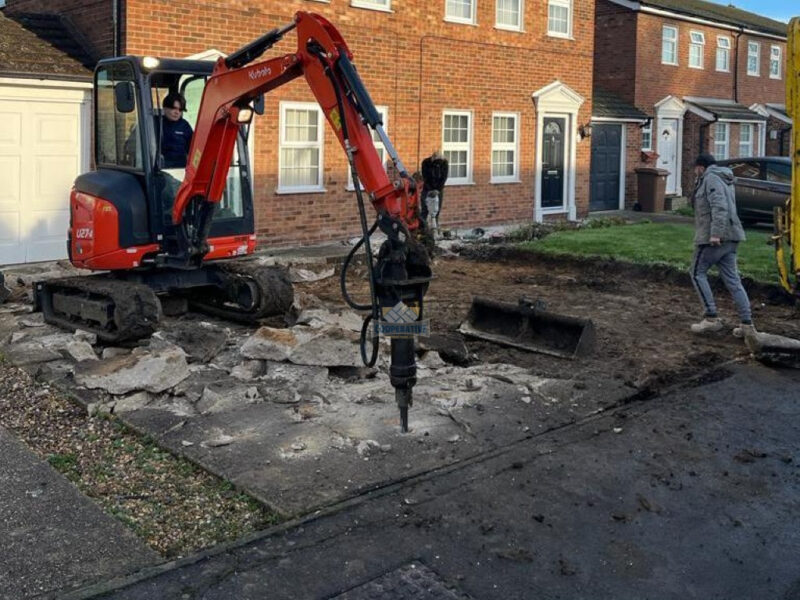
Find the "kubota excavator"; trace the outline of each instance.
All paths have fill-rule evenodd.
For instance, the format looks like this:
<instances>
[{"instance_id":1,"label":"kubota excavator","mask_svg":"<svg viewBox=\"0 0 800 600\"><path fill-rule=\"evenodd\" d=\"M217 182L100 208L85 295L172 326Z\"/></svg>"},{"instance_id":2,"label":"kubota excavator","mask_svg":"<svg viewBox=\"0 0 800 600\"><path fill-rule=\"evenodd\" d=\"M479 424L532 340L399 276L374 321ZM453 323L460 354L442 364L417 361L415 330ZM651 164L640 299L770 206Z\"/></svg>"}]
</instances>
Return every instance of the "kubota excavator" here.
<instances>
[{"instance_id":1,"label":"kubota excavator","mask_svg":"<svg viewBox=\"0 0 800 600\"><path fill-rule=\"evenodd\" d=\"M145 337L154 331L162 311L159 298L168 295L187 296L194 308L226 318L250 321L287 312L293 301L293 289L284 269L265 267L251 259L222 260L253 254L256 244L247 133L254 113L263 113L263 94L297 78L304 77L346 153L352 173L363 237L345 260L340 281L344 298L355 309L370 311L361 332L361 353L365 364L373 365L377 357L377 325L383 309L411 307L421 320L424 297L431 279L430 260L424 241L426 230L418 212L418 190L384 131L381 116L360 79L345 41L331 23L317 14L297 12L292 23L269 32L218 62L128 56L100 61L96 69L94 91L95 171L78 176L70 197L71 220L68 243L69 258L76 267L105 273L36 283L36 302L46 321L63 327L87 329L109 342ZM178 91L198 110L185 169L166 168L162 157L159 118L162 97ZM404 431L408 430L408 415L416 373L413 337L392 337L390 371ZM347 268L362 245L369 265L370 303L358 304L348 295L346 283ZM291 31L297 30L297 52L258 62L253 62ZM388 177L372 139L374 130L399 174L394 182ZM374 258L369 238L379 228L387 237ZM362 193L367 194L378 216L369 227ZM308 123L297 122L298 141L310 131Z\"/></svg>"}]
</instances>

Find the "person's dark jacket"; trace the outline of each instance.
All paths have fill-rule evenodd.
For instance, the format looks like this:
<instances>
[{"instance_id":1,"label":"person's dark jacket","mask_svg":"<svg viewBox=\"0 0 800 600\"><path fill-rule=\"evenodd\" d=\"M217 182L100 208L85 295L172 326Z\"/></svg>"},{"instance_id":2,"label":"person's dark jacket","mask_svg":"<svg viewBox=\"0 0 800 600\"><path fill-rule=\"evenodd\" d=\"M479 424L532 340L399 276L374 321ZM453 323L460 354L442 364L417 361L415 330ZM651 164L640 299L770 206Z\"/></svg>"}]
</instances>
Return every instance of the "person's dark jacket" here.
<instances>
[{"instance_id":1,"label":"person's dark jacket","mask_svg":"<svg viewBox=\"0 0 800 600\"><path fill-rule=\"evenodd\" d=\"M159 135L159 123L163 128L161 143L161 153L164 158L164 168L184 168L186 165L189 148L193 134L193 130L186 120L182 118L177 121L172 121L164 117L156 120L156 135Z\"/></svg>"},{"instance_id":2,"label":"person's dark jacket","mask_svg":"<svg viewBox=\"0 0 800 600\"><path fill-rule=\"evenodd\" d=\"M449 167L448 162L445 158L432 156L422 160L421 171L426 190L436 190L441 192L444 186L448 176Z\"/></svg>"}]
</instances>

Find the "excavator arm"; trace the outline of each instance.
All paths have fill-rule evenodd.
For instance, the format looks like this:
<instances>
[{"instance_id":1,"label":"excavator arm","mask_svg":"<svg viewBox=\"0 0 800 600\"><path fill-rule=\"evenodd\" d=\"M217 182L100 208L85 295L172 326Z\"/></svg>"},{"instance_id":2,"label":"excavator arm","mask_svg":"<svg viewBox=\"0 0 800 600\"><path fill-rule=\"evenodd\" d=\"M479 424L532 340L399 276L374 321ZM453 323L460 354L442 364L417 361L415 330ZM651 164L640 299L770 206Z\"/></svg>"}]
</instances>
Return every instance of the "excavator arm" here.
<instances>
[{"instance_id":1,"label":"excavator arm","mask_svg":"<svg viewBox=\"0 0 800 600\"><path fill-rule=\"evenodd\" d=\"M272 31L225 58L220 58L205 87L188 156L185 178L176 195L172 215L174 225L187 224L190 232L185 241L189 255L202 256L208 249L204 248L213 207L222 197L239 126L250 121L253 113L252 104L259 96L301 76L305 78L359 177L377 212L410 232L420 229L417 190L384 131L380 114L372 102L352 63L352 56L345 42L333 25L320 15L298 11L292 24ZM297 52L257 63L250 63L295 28L299 45ZM375 147L368 126L375 130L381 138L400 175L399 181L390 181Z\"/></svg>"},{"instance_id":2,"label":"excavator arm","mask_svg":"<svg viewBox=\"0 0 800 600\"><path fill-rule=\"evenodd\" d=\"M383 129L381 118L352 62L352 55L338 31L323 16L299 11L292 23L268 33L216 63L213 73L206 83L188 156L185 178L176 195L171 215L177 231L179 254L172 259L187 266L199 265L208 251L207 241L215 205L222 197L239 127L252 119L254 103L259 96L301 76L305 78L344 150L352 170L362 232L362 238L345 260L341 278L342 294L352 308L371 311L361 331L361 352L364 363L371 367L377 360L378 336L384 312L394 309L392 326L390 380L395 389L403 430L408 431L408 410L412 402L412 389L417 380L413 332L424 332L423 299L432 276L425 242L426 228L419 217L418 190ZM346 288L347 271L355 252L363 245L369 267L370 304L358 304L351 299ZM297 32L298 50L294 53L260 62L253 62L294 28ZM399 176L395 181L389 179L374 144L370 129L377 132ZM373 257L369 236L379 227L386 237L377 255ZM379 217L372 226L368 226L364 206L363 193L368 196ZM372 353L368 357L367 337L371 338Z\"/></svg>"}]
</instances>

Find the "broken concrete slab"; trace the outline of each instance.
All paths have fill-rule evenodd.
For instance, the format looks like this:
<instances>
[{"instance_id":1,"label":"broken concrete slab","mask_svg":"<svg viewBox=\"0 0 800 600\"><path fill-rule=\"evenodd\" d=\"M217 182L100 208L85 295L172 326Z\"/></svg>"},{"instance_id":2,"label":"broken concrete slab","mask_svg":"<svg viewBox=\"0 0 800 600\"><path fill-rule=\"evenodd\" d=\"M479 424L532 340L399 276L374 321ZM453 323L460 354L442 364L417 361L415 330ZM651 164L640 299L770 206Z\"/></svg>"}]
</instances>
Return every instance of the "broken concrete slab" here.
<instances>
[{"instance_id":1,"label":"broken concrete slab","mask_svg":"<svg viewBox=\"0 0 800 600\"><path fill-rule=\"evenodd\" d=\"M228 340L228 335L225 329L205 321L179 321L155 333L151 338L151 347L158 344L159 339L164 340L183 349L187 356L188 362L208 363L225 348Z\"/></svg>"},{"instance_id":2,"label":"broken concrete slab","mask_svg":"<svg viewBox=\"0 0 800 600\"><path fill-rule=\"evenodd\" d=\"M231 370L230 375L235 378L245 381L249 381L258 378L266 373L266 365L264 361L258 360L244 360L243 362L237 365Z\"/></svg>"},{"instance_id":3,"label":"broken concrete slab","mask_svg":"<svg viewBox=\"0 0 800 600\"><path fill-rule=\"evenodd\" d=\"M23 367L40 363L44 363L62 358L62 354L55 349L46 346L39 342L30 342L26 343L20 343L9 347L2 352L11 365Z\"/></svg>"},{"instance_id":4,"label":"broken concrete slab","mask_svg":"<svg viewBox=\"0 0 800 600\"><path fill-rule=\"evenodd\" d=\"M296 320L296 325L306 325L313 328L321 328L327 326L331 326L338 327L356 332L360 332L363 326L363 317L352 311L344 309L336 310L332 310L325 308L318 307L316 308L308 308L301 311Z\"/></svg>"},{"instance_id":5,"label":"broken concrete slab","mask_svg":"<svg viewBox=\"0 0 800 600\"><path fill-rule=\"evenodd\" d=\"M98 358L91 344L83 340L76 340L71 342L67 343L65 350L70 357L77 362L80 362L90 360L96 361Z\"/></svg>"},{"instance_id":6,"label":"broken concrete slab","mask_svg":"<svg viewBox=\"0 0 800 600\"><path fill-rule=\"evenodd\" d=\"M765 364L793 368L800 368L800 340L778 335L759 332L747 333L745 339L746 345L756 359Z\"/></svg>"},{"instance_id":7,"label":"broken concrete slab","mask_svg":"<svg viewBox=\"0 0 800 600\"><path fill-rule=\"evenodd\" d=\"M241 352L246 358L279 361L288 361L301 365L324 366L361 366L361 358L358 344L360 336L354 331L335 326L324 326L317 328L302 326L296 326L289 329L277 329L263 326L242 345Z\"/></svg>"},{"instance_id":8,"label":"broken concrete slab","mask_svg":"<svg viewBox=\"0 0 800 600\"><path fill-rule=\"evenodd\" d=\"M178 347L168 347L151 353L138 348L130 355L112 358L104 361L87 361L77 364L75 372L75 380L77 384L91 389L102 389L114 395L121 395L140 390L156 393L163 392L177 385L189 376L189 372L185 353Z\"/></svg>"},{"instance_id":9,"label":"broken concrete slab","mask_svg":"<svg viewBox=\"0 0 800 600\"><path fill-rule=\"evenodd\" d=\"M465 366L469 363L469 353L464 339L462 335L457 333L433 333L429 336L420 336L417 343L419 351L435 351L446 361L453 364Z\"/></svg>"},{"instance_id":10,"label":"broken concrete slab","mask_svg":"<svg viewBox=\"0 0 800 600\"><path fill-rule=\"evenodd\" d=\"M115 414L119 414L141 409L149 405L152 400L152 396L147 391L142 391L123 397L119 397L113 401L113 411Z\"/></svg>"},{"instance_id":11,"label":"broken concrete slab","mask_svg":"<svg viewBox=\"0 0 800 600\"><path fill-rule=\"evenodd\" d=\"M262 401L261 395L256 386L243 384L231 386L226 382L221 384L212 384L204 388L203 392L196 405L197 411L204 415L224 412L237 409L237 408Z\"/></svg>"},{"instance_id":12,"label":"broken concrete slab","mask_svg":"<svg viewBox=\"0 0 800 600\"><path fill-rule=\"evenodd\" d=\"M307 269L292 267L289 270L290 280L294 283L302 283L318 281L332 277L335 272L335 268L325 269L319 272Z\"/></svg>"}]
</instances>

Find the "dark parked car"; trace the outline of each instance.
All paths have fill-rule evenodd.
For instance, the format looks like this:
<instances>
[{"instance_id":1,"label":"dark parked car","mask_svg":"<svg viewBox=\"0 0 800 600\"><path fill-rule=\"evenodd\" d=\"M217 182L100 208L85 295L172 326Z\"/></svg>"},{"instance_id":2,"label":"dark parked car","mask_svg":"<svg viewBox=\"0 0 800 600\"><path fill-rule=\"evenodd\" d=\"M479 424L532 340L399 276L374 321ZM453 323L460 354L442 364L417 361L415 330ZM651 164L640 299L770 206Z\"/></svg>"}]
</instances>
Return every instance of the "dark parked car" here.
<instances>
[{"instance_id":1,"label":"dark parked car","mask_svg":"<svg viewBox=\"0 0 800 600\"><path fill-rule=\"evenodd\" d=\"M752 157L723 160L718 163L731 169L735 177L735 191L738 214L743 223L773 222L773 207L784 205L791 193L791 160L787 157Z\"/></svg>"}]
</instances>

